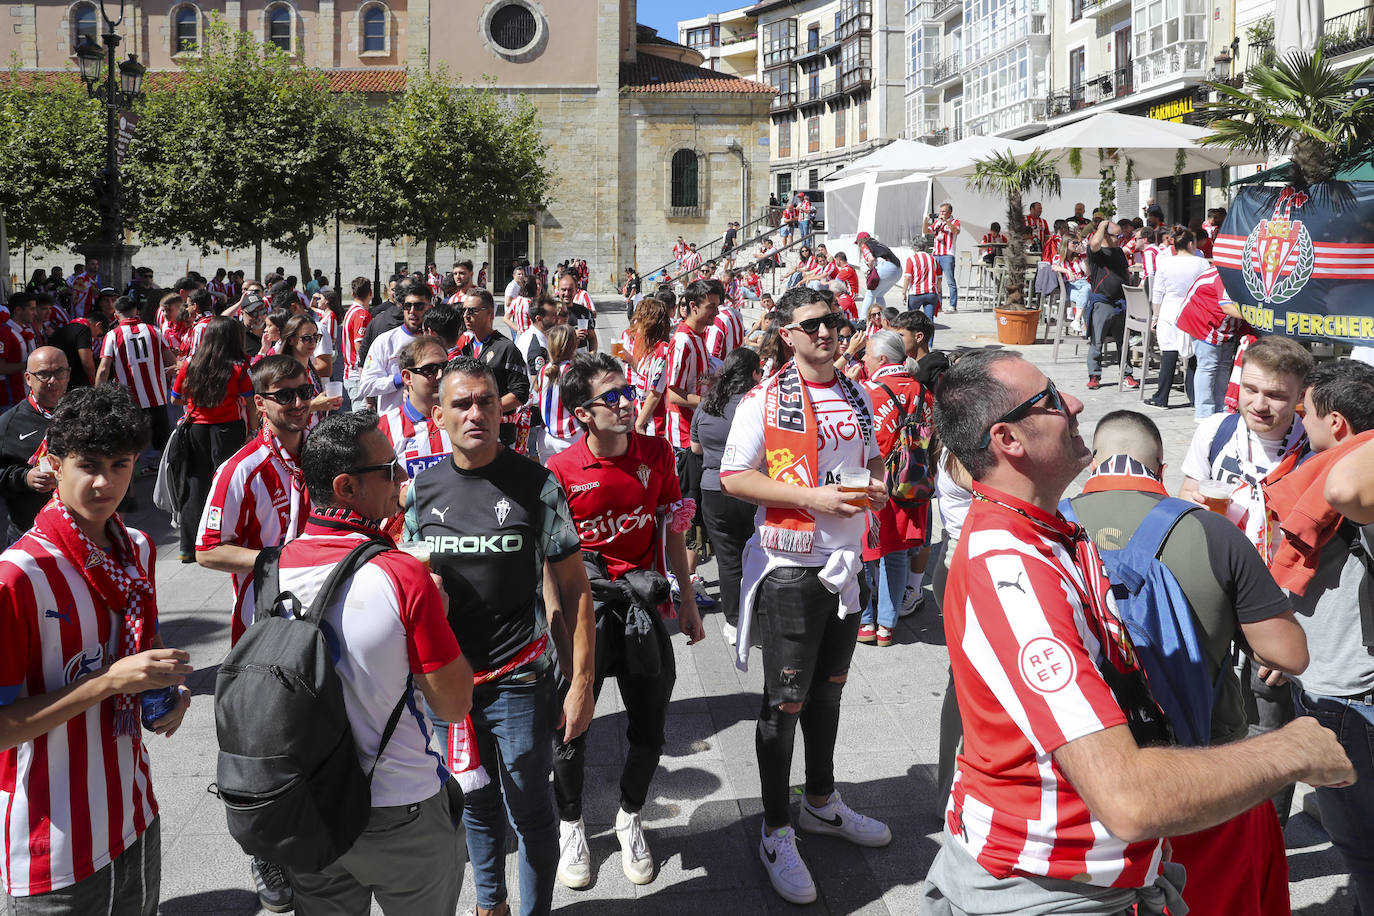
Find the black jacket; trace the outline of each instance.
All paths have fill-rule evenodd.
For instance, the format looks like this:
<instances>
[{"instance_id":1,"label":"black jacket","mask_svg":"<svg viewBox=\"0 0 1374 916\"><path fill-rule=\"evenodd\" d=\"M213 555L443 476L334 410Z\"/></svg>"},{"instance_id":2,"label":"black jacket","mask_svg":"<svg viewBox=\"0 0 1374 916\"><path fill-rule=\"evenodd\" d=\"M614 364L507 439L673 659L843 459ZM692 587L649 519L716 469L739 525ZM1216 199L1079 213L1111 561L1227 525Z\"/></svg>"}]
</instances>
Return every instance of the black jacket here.
<instances>
[{"instance_id":1,"label":"black jacket","mask_svg":"<svg viewBox=\"0 0 1374 916\"><path fill-rule=\"evenodd\" d=\"M51 498L51 492L39 493L29 487L26 476L31 468L28 462L43 441L50 421L32 407L27 399L0 415L0 491L3 495L11 524L21 532L31 529L35 516Z\"/></svg>"},{"instance_id":2,"label":"black jacket","mask_svg":"<svg viewBox=\"0 0 1374 916\"><path fill-rule=\"evenodd\" d=\"M530 381L525 361L517 346L498 331L494 330L483 346L478 359L492 370L497 380L499 396L503 397L507 394L514 394L522 405L528 401L530 393ZM515 441L516 431L514 424L502 423L499 437L503 443L509 445ZM463 356L472 356L476 345L476 341L469 341L460 351Z\"/></svg>"}]
</instances>

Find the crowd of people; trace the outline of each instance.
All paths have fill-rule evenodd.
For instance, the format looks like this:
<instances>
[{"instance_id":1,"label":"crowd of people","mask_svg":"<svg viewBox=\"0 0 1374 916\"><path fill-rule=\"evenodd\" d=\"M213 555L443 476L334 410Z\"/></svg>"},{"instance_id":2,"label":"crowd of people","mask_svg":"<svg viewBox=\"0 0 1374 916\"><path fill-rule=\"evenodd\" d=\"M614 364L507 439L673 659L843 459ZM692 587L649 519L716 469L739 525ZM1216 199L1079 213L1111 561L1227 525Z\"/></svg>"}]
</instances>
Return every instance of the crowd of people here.
<instances>
[{"instance_id":1,"label":"crowd of people","mask_svg":"<svg viewBox=\"0 0 1374 916\"><path fill-rule=\"evenodd\" d=\"M628 881L653 883L657 865L641 815L653 792L676 680L674 639L700 644L711 609L739 667L763 665L755 744L762 808L758 864L780 898L801 905L818 899L801 834L885 847L893 831L840 796L834 764L847 676L858 645L892 646L899 615L921 611L927 583L944 615L951 671L939 728L943 847L925 880L922 913L1288 913L1282 825L1295 781L1310 782L1363 912L1374 912L1374 718L1374 620L1368 613L1367 525L1374 519L1374 368L1350 359L1320 364L1289 338L1259 337L1240 353L1233 411L1219 406L1195 431L1177 498L1164 491L1162 437L1147 415L1121 410L1102 418L1088 447L1077 429L1082 405L1014 351L938 352L933 339L959 225L948 205L925 224L936 244L902 261L877 239L861 238L859 269L817 243L754 323L744 319L748 285L732 267L694 260L686 242L677 275L635 282L629 328L607 340L581 264L517 265L500 306L469 261L391 278L381 296L360 276L344 299L321 278L180 278L168 294L116 295L87 263L62 314L48 286L10 296L0 358L11 406L0 418L0 476L11 541L0 567L0 701L7 902L12 913L156 913L161 869L158 808L141 729L171 737L186 715L189 653L161 642L151 539L121 521L135 474L158 472L157 503L172 512L182 561L231 575L233 646L278 611L277 593L308 607L329 590L322 617L372 807L363 831L316 868L254 852L249 863L262 904L271 911L454 913L465 856L472 865L478 915L550 912L555 884L586 889L595 879L583 803L586 762L615 755L585 740L598 696L613 677L625 708L627 741L613 826ZM1151 666L1160 650L1130 614L1168 590L1196 652L1167 685ZM1145 571L1166 584L1149 591L1128 549L1137 533L1159 537ZM1185 241L1150 266L1169 297L1183 284L1166 267L1197 244ZM1183 293L1183 308L1226 312L1198 276ZM374 541L380 547L342 584L331 573ZM806 776L798 799L789 778L799 724ZM1081 219L1102 249L1125 225ZM515 831L518 889L506 886L507 830ZM718 561L715 597L696 568L710 555ZM1081 496L1060 502L1083 469L1092 470ZM882 290L899 285L906 308L887 307ZM260 785L254 798L271 805L280 786Z\"/></svg>"}]
</instances>

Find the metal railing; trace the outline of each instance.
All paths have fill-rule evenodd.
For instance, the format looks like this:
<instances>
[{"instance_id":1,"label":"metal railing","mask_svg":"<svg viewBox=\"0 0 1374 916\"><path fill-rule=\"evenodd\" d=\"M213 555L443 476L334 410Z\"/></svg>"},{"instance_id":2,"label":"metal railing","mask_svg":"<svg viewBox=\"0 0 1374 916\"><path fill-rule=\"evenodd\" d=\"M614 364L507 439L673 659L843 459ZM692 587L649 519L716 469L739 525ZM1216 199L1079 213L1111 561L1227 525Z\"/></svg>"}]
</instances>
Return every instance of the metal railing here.
<instances>
[{"instance_id":1,"label":"metal railing","mask_svg":"<svg viewBox=\"0 0 1374 916\"><path fill-rule=\"evenodd\" d=\"M770 101L770 111L776 111L784 110L795 107L797 101L797 93L794 89L793 90L781 91Z\"/></svg>"},{"instance_id":2,"label":"metal railing","mask_svg":"<svg viewBox=\"0 0 1374 916\"><path fill-rule=\"evenodd\" d=\"M1339 15L1324 19L1318 46L1326 56L1338 56L1374 46L1374 4ZM1278 56L1273 37L1250 42L1247 54L1247 69L1259 65L1272 65Z\"/></svg>"},{"instance_id":3,"label":"metal railing","mask_svg":"<svg viewBox=\"0 0 1374 916\"><path fill-rule=\"evenodd\" d=\"M761 239L776 233L782 207L769 207L764 214L745 224L737 230L735 250L741 263L753 259L744 256L746 247L756 245ZM719 247L725 238L723 234L697 247L698 252L702 254L703 263L717 260L721 257ZM675 269L677 265L676 259L672 259L648 271L640 272L643 277L653 276L665 270Z\"/></svg>"},{"instance_id":4,"label":"metal railing","mask_svg":"<svg viewBox=\"0 0 1374 916\"><path fill-rule=\"evenodd\" d=\"M818 34L813 41L811 33L807 34L804 44L797 49L794 56L797 61L816 55L831 52L838 48L840 41L836 32L832 31L822 34Z\"/></svg>"},{"instance_id":5,"label":"metal railing","mask_svg":"<svg viewBox=\"0 0 1374 916\"><path fill-rule=\"evenodd\" d=\"M953 8L962 8L962 0L928 0L923 5L921 14L923 19L930 20L939 19Z\"/></svg>"},{"instance_id":6,"label":"metal railing","mask_svg":"<svg viewBox=\"0 0 1374 916\"><path fill-rule=\"evenodd\" d=\"M920 142L935 146L942 145L960 140L963 136L962 128L942 126L937 122L925 122L922 135L917 138Z\"/></svg>"},{"instance_id":7,"label":"metal railing","mask_svg":"<svg viewBox=\"0 0 1374 916\"><path fill-rule=\"evenodd\" d=\"M1052 117L1063 115L1130 94L1133 89L1133 66L1127 65L1089 78L1079 85L1049 95L1047 99L1047 114Z\"/></svg>"},{"instance_id":8,"label":"metal railing","mask_svg":"<svg viewBox=\"0 0 1374 916\"><path fill-rule=\"evenodd\" d=\"M935 63L931 70L931 84L939 83L959 75L959 54L952 54Z\"/></svg>"}]
</instances>

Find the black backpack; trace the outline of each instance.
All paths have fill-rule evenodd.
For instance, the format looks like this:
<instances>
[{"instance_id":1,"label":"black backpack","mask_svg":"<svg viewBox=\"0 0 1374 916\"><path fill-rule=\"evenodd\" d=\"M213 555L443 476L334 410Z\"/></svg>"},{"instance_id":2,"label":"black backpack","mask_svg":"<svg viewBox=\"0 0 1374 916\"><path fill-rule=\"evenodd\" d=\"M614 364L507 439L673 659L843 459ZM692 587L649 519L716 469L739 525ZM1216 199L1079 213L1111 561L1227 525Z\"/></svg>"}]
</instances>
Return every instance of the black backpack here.
<instances>
[{"instance_id":1,"label":"black backpack","mask_svg":"<svg viewBox=\"0 0 1374 916\"><path fill-rule=\"evenodd\" d=\"M221 663L216 679L215 718L219 746L216 793L225 803L229 831L245 852L297 871L318 872L348 851L366 827L371 812L370 772L361 768L329 642L319 624L342 584L374 557L390 548L385 542L370 539L352 550L332 571L309 609L301 614L301 602L290 592L279 593L279 547L262 550L254 566L257 593L254 621ZM413 689L408 678L405 691L389 718L376 757L380 759Z\"/></svg>"}]
</instances>

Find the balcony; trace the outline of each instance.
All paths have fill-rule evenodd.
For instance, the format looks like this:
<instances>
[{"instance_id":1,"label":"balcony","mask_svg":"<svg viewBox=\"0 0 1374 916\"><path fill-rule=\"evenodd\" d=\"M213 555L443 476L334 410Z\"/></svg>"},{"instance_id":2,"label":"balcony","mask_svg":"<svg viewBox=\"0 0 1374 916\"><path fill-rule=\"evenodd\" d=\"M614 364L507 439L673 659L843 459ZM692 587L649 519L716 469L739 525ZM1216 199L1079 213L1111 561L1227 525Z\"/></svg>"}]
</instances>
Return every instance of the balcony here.
<instances>
[{"instance_id":1,"label":"balcony","mask_svg":"<svg viewBox=\"0 0 1374 916\"><path fill-rule=\"evenodd\" d=\"M854 92L870 88L872 76L871 60L865 58L861 58L854 62L851 68L842 73L838 81L840 92Z\"/></svg>"},{"instance_id":2,"label":"balcony","mask_svg":"<svg viewBox=\"0 0 1374 916\"><path fill-rule=\"evenodd\" d=\"M782 90L771 100L770 107L770 112L780 112L789 110L796 107L798 93L794 90Z\"/></svg>"},{"instance_id":3,"label":"balcony","mask_svg":"<svg viewBox=\"0 0 1374 916\"><path fill-rule=\"evenodd\" d=\"M922 4L921 15L922 19L929 22L943 22L957 14L962 14L962 0L928 0Z\"/></svg>"},{"instance_id":4,"label":"balcony","mask_svg":"<svg viewBox=\"0 0 1374 916\"><path fill-rule=\"evenodd\" d=\"M1133 66L1127 65L1084 80L1081 84L1050 95L1047 99L1047 116L1057 117L1081 110L1103 102L1124 97L1133 91Z\"/></svg>"},{"instance_id":5,"label":"balcony","mask_svg":"<svg viewBox=\"0 0 1374 916\"><path fill-rule=\"evenodd\" d=\"M795 53L795 60L800 63L811 58L838 50L840 41L836 32L831 32L814 36L808 34L804 44Z\"/></svg>"},{"instance_id":6,"label":"balcony","mask_svg":"<svg viewBox=\"0 0 1374 916\"><path fill-rule=\"evenodd\" d=\"M842 20L834 34L837 40L841 41L854 35L870 31L872 25L871 8L871 0L856 0L842 8L841 12Z\"/></svg>"},{"instance_id":7,"label":"balcony","mask_svg":"<svg viewBox=\"0 0 1374 916\"><path fill-rule=\"evenodd\" d=\"M798 105L803 108L822 106L828 97L835 94L835 84L833 80L825 83L817 83L813 86L809 81L798 89Z\"/></svg>"},{"instance_id":8,"label":"balcony","mask_svg":"<svg viewBox=\"0 0 1374 916\"><path fill-rule=\"evenodd\" d=\"M747 56L752 59L757 55L757 31L743 35L725 38L721 40L718 53L722 57Z\"/></svg>"},{"instance_id":9,"label":"balcony","mask_svg":"<svg viewBox=\"0 0 1374 916\"><path fill-rule=\"evenodd\" d=\"M1337 16L1325 19L1318 46L1326 56L1335 57L1374 46L1374 4Z\"/></svg>"},{"instance_id":10,"label":"balcony","mask_svg":"<svg viewBox=\"0 0 1374 916\"><path fill-rule=\"evenodd\" d=\"M1108 15L1119 10L1129 10L1131 6L1131 0L1084 0L1082 13L1085 18Z\"/></svg>"},{"instance_id":11,"label":"balcony","mask_svg":"<svg viewBox=\"0 0 1374 916\"><path fill-rule=\"evenodd\" d=\"M930 86L938 86L948 81L962 77L959 67L959 54L952 54L936 62L930 71Z\"/></svg>"},{"instance_id":12,"label":"balcony","mask_svg":"<svg viewBox=\"0 0 1374 916\"><path fill-rule=\"evenodd\" d=\"M939 121L927 121L919 122L919 127L922 132L916 139L920 142L934 146L942 145L960 140L963 136L962 128L958 127L953 128L942 125Z\"/></svg>"}]
</instances>

